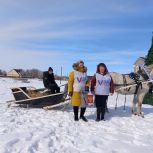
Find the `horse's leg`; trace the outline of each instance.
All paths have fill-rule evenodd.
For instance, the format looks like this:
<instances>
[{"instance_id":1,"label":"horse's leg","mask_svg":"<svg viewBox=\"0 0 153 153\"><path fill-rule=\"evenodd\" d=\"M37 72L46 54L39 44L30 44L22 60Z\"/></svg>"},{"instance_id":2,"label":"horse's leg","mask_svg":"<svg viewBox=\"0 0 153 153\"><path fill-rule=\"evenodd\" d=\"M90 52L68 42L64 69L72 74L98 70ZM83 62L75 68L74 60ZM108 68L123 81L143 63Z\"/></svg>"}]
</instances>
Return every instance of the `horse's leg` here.
<instances>
[{"instance_id":1,"label":"horse's leg","mask_svg":"<svg viewBox=\"0 0 153 153\"><path fill-rule=\"evenodd\" d=\"M140 116L144 117L144 113L142 111L142 104L144 97L146 93L141 93L139 94L138 95L138 105L137 114Z\"/></svg>"},{"instance_id":2,"label":"horse's leg","mask_svg":"<svg viewBox=\"0 0 153 153\"><path fill-rule=\"evenodd\" d=\"M138 116L144 117L144 113L140 110L142 110L142 102L140 100L138 103Z\"/></svg>"},{"instance_id":3,"label":"horse's leg","mask_svg":"<svg viewBox=\"0 0 153 153\"><path fill-rule=\"evenodd\" d=\"M137 114L136 107L137 101L138 103L137 95L134 95L132 103L132 111L131 109L132 113L132 114L136 115Z\"/></svg>"}]
</instances>

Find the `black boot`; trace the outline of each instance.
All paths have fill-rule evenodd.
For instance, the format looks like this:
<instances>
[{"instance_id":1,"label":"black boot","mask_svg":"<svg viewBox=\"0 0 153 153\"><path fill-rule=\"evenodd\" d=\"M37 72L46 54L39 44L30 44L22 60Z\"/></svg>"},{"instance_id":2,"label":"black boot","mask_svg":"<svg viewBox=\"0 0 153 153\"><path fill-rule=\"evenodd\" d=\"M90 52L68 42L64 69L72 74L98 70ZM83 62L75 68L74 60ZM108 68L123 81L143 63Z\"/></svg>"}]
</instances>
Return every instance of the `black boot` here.
<instances>
[{"instance_id":1,"label":"black boot","mask_svg":"<svg viewBox=\"0 0 153 153\"><path fill-rule=\"evenodd\" d=\"M108 107L107 106L107 102L106 105L105 112L109 113Z\"/></svg>"},{"instance_id":2,"label":"black boot","mask_svg":"<svg viewBox=\"0 0 153 153\"><path fill-rule=\"evenodd\" d=\"M101 108L101 120L105 121L104 117L105 113L105 108Z\"/></svg>"},{"instance_id":3,"label":"black boot","mask_svg":"<svg viewBox=\"0 0 153 153\"><path fill-rule=\"evenodd\" d=\"M100 120L101 108L98 107L97 110L97 116L96 121L99 122Z\"/></svg>"},{"instance_id":4,"label":"black boot","mask_svg":"<svg viewBox=\"0 0 153 153\"><path fill-rule=\"evenodd\" d=\"M81 108L80 116L80 120L81 119L86 122L88 122L88 121L84 116L86 108Z\"/></svg>"},{"instance_id":5,"label":"black boot","mask_svg":"<svg viewBox=\"0 0 153 153\"><path fill-rule=\"evenodd\" d=\"M78 106L74 106L73 108L74 114L74 119L75 121L79 121L78 115L79 107Z\"/></svg>"}]
</instances>

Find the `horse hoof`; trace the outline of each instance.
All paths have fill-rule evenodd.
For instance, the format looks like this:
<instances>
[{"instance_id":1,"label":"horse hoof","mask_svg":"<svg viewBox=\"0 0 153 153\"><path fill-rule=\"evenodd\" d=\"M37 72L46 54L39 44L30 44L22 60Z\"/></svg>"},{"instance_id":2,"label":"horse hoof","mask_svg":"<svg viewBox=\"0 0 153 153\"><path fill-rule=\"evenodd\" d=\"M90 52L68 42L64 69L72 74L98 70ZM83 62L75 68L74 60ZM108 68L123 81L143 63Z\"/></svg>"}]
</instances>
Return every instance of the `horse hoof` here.
<instances>
[{"instance_id":1,"label":"horse hoof","mask_svg":"<svg viewBox=\"0 0 153 153\"><path fill-rule=\"evenodd\" d=\"M141 112L141 117L144 118L144 113Z\"/></svg>"},{"instance_id":2,"label":"horse hoof","mask_svg":"<svg viewBox=\"0 0 153 153\"><path fill-rule=\"evenodd\" d=\"M139 116L143 118L144 118L144 114L145 113L141 112L137 115Z\"/></svg>"}]
</instances>

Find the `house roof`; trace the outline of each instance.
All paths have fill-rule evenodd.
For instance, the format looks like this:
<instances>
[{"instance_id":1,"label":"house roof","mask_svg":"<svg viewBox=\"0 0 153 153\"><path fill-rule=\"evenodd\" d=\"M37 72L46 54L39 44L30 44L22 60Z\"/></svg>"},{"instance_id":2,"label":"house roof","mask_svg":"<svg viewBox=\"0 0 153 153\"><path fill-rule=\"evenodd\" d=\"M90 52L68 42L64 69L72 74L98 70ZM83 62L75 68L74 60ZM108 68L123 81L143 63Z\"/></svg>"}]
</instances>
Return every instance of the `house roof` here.
<instances>
[{"instance_id":1,"label":"house roof","mask_svg":"<svg viewBox=\"0 0 153 153\"><path fill-rule=\"evenodd\" d=\"M22 70L20 69L12 69L14 70L18 73L21 73Z\"/></svg>"},{"instance_id":2,"label":"house roof","mask_svg":"<svg viewBox=\"0 0 153 153\"><path fill-rule=\"evenodd\" d=\"M16 74L17 72L19 76L22 76L21 71L22 73L22 69L13 69L8 72L8 73L12 71L12 70L16 71Z\"/></svg>"}]
</instances>

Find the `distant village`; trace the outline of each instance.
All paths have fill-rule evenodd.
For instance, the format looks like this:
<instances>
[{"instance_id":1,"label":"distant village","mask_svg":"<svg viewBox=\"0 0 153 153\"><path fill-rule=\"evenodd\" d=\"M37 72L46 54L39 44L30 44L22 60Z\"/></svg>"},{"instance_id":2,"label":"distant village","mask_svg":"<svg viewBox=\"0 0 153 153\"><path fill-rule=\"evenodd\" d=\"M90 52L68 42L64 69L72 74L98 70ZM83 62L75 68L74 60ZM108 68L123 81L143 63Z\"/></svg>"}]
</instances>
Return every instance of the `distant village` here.
<instances>
[{"instance_id":1,"label":"distant village","mask_svg":"<svg viewBox=\"0 0 153 153\"><path fill-rule=\"evenodd\" d=\"M11 69L11 70L7 72L3 70L0 69L0 77L4 77L17 78L37 78L42 79L43 77L43 72L37 69L24 70L22 69ZM56 73L55 75L55 79L58 80L66 80L69 78L66 76L58 76Z\"/></svg>"}]
</instances>

